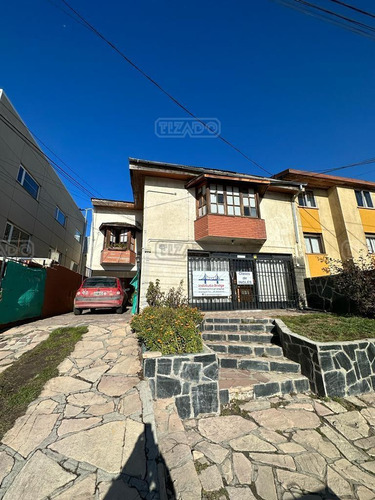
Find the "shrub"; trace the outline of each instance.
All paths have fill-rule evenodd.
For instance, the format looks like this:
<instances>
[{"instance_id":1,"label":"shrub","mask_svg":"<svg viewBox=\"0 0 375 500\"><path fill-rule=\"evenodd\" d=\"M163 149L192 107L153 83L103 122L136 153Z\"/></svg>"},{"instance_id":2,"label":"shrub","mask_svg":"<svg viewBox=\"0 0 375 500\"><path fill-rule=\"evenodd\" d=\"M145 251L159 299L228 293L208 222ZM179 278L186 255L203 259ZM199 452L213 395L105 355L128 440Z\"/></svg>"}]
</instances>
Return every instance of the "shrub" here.
<instances>
[{"instance_id":1,"label":"shrub","mask_svg":"<svg viewBox=\"0 0 375 500\"><path fill-rule=\"evenodd\" d=\"M202 340L198 327L203 318L202 314L195 308L183 307L178 308L164 307L154 307L148 306L141 313L133 317L131 324L132 327L137 334L139 340L145 344L147 350L154 351L161 351L163 355L201 352L203 348Z\"/></svg>"},{"instance_id":2,"label":"shrub","mask_svg":"<svg viewBox=\"0 0 375 500\"><path fill-rule=\"evenodd\" d=\"M186 296L184 296L183 289L183 280L181 280L177 289L173 287L169 289L167 293L161 291L160 286L160 280L156 278L155 285L153 282L149 282L149 285L146 294L146 299L149 306L163 306L172 308L176 308L188 305L188 300Z\"/></svg>"},{"instance_id":3,"label":"shrub","mask_svg":"<svg viewBox=\"0 0 375 500\"><path fill-rule=\"evenodd\" d=\"M371 317L375 317L375 261L371 255L361 255L356 259L351 259L344 262L334 259L326 258L327 270L333 275L336 291L344 296L348 299L348 304L354 304L354 308L360 315Z\"/></svg>"}]
</instances>

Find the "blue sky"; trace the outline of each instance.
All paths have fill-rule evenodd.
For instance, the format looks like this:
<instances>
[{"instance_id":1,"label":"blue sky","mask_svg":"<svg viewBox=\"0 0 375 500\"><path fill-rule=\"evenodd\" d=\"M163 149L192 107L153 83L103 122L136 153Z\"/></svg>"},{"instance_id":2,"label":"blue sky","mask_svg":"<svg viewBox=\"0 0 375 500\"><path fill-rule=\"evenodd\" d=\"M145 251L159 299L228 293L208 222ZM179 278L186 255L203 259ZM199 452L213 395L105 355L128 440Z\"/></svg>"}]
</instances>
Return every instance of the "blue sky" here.
<instances>
[{"instance_id":1,"label":"blue sky","mask_svg":"<svg viewBox=\"0 0 375 500\"><path fill-rule=\"evenodd\" d=\"M273 174L285 168L300 168L314 170L336 167L375 156L374 126L375 122L375 42L277 4L270 0L204 1L181 2L146 0L139 2L71 0L72 5L137 63L198 116L216 118L221 121L222 134ZM90 32L80 26L46 0L18 0L2 4L0 23L0 84L30 129L105 198L132 199L128 169L128 156L154 160L227 169L256 174L263 173L218 139L176 139L158 138L154 132L155 120L165 117L184 118L184 113ZM340 174L375 180L375 167L368 165L344 171ZM90 200L72 187L73 196L80 207L90 206ZM355 0L354 4L368 10L374 10L371 0Z\"/></svg>"}]
</instances>

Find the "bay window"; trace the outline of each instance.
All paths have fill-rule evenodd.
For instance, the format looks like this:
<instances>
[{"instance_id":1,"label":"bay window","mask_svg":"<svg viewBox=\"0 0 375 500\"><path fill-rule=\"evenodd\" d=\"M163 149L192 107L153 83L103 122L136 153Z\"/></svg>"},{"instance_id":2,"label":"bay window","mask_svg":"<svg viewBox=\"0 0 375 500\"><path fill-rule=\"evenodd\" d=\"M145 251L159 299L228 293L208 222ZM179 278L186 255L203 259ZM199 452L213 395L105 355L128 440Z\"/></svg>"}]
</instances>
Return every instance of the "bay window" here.
<instances>
[{"instance_id":1,"label":"bay window","mask_svg":"<svg viewBox=\"0 0 375 500\"><path fill-rule=\"evenodd\" d=\"M233 216L252 217L256 218L259 217L258 208L258 200L256 192L253 188L242 187L212 183L212 184L200 186L197 190L197 216L201 217L207 214L211 214Z\"/></svg>"}]
</instances>

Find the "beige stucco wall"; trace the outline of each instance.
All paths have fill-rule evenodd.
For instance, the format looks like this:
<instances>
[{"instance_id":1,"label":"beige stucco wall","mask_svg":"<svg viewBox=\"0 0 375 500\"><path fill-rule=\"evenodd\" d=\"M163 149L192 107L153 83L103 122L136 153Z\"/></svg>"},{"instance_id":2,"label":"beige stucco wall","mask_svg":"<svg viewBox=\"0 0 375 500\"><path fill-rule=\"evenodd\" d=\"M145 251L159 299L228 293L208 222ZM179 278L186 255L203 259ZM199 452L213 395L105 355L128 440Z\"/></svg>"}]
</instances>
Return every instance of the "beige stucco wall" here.
<instances>
[{"instance_id":1,"label":"beige stucco wall","mask_svg":"<svg viewBox=\"0 0 375 500\"><path fill-rule=\"evenodd\" d=\"M11 222L30 235L34 250L34 257L48 259L49 249L56 250L62 254L61 265L71 268L72 262L79 264L81 253L81 245L74 237L76 229L83 235L84 229L84 217L51 165L30 146L28 142L2 122L0 122L0 243L3 238L7 221ZM0 93L0 111L31 143L36 144L30 133L5 95ZM40 188L38 200L34 199L16 180L21 163L39 184ZM55 218L56 204L66 214L66 227L61 226Z\"/></svg>"},{"instance_id":2,"label":"beige stucco wall","mask_svg":"<svg viewBox=\"0 0 375 500\"><path fill-rule=\"evenodd\" d=\"M303 255L301 244L297 244L294 230L292 214L291 197L280 193L267 193L261 202L261 217L266 220L267 240L263 245L257 245L247 240L237 240L233 246L230 241L224 242L220 240L214 243L197 243L194 238L194 222L196 218L196 210L195 189L186 190L184 181L162 178L146 177L144 191L144 207L142 265L141 282L141 295L140 304L142 308L146 305L145 296L149 282L160 278L162 290L167 290L171 287L177 287L181 279L184 281L184 289L187 294L188 270L187 250L201 250L223 252L250 253L282 253L300 257Z\"/></svg>"},{"instance_id":3,"label":"beige stucco wall","mask_svg":"<svg viewBox=\"0 0 375 500\"><path fill-rule=\"evenodd\" d=\"M367 248L364 230L360 214L359 208L358 208L354 190L349 188L337 187L337 195L340 205L345 223L347 241L349 242L350 253L349 257L358 258L363 253L367 253Z\"/></svg>"},{"instance_id":4,"label":"beige stucco wall","mask_svg":"<svg viewBox=\"0 0 375 500\"><path fill-rule=\"evenodd\" d=\"M104 243L104 235L99 229L102 223L116 222L117 223L128 223L132 225L137 225L142 226L142 212L138 210L122 209L111 209L103 207L96 207L93 213L91 229L89 241L89 246L87 262L87 266L97 273L102 270L104 276L108 272L114 273L121 277L132 277L137 270L137 266L111 265L101 265L100 261ZM135 252L140 253L142 233L137 230L135 242Z\"/></svg>"}]
</instances>

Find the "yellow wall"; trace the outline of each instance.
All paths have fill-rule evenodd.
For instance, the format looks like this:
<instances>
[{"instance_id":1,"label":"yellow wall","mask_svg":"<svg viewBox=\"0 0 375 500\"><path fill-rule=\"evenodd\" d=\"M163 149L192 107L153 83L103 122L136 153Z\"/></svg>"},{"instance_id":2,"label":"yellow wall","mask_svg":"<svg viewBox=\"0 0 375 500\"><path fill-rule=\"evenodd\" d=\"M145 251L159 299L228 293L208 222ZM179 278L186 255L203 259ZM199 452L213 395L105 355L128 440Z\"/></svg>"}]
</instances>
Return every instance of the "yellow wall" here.
<instances>
[{"instance_id":1,"label":"yellow wall","mask_svg":"<svg viewBox=\"0 0 375 500\"><path fill-rule=\"evenodd\" d=\"M330 273L323 269L326 267L326 263L321 261L325 256L325 254L307 254L307 258L309 270L310 272L310 276L313 277L321 276L329 274Z\"/></svg>"},{"instance_id":2,"label":"yellow wall","mask_svg":"<svg viewBox=\"0 0 375 500\"><path fill-rule=\"evenodd\" d=\"M374 234L375 232L375 211L374 209L364 208L358 208L361 219L363 227L365 233L370 233Z\"/></svg>"},{"instance_id":3,"label":"yellow wall","mask_svg":"<svg viewBox=\"0 0 375 500\"><path fill-rule=\"evenodd\" d=\"M310 208L300 207L299 209L301 220L302 229L304 233L321 233L322 229L321 227L320 220L319 210L316 208Z\"/></svg>"}]
</instances>

